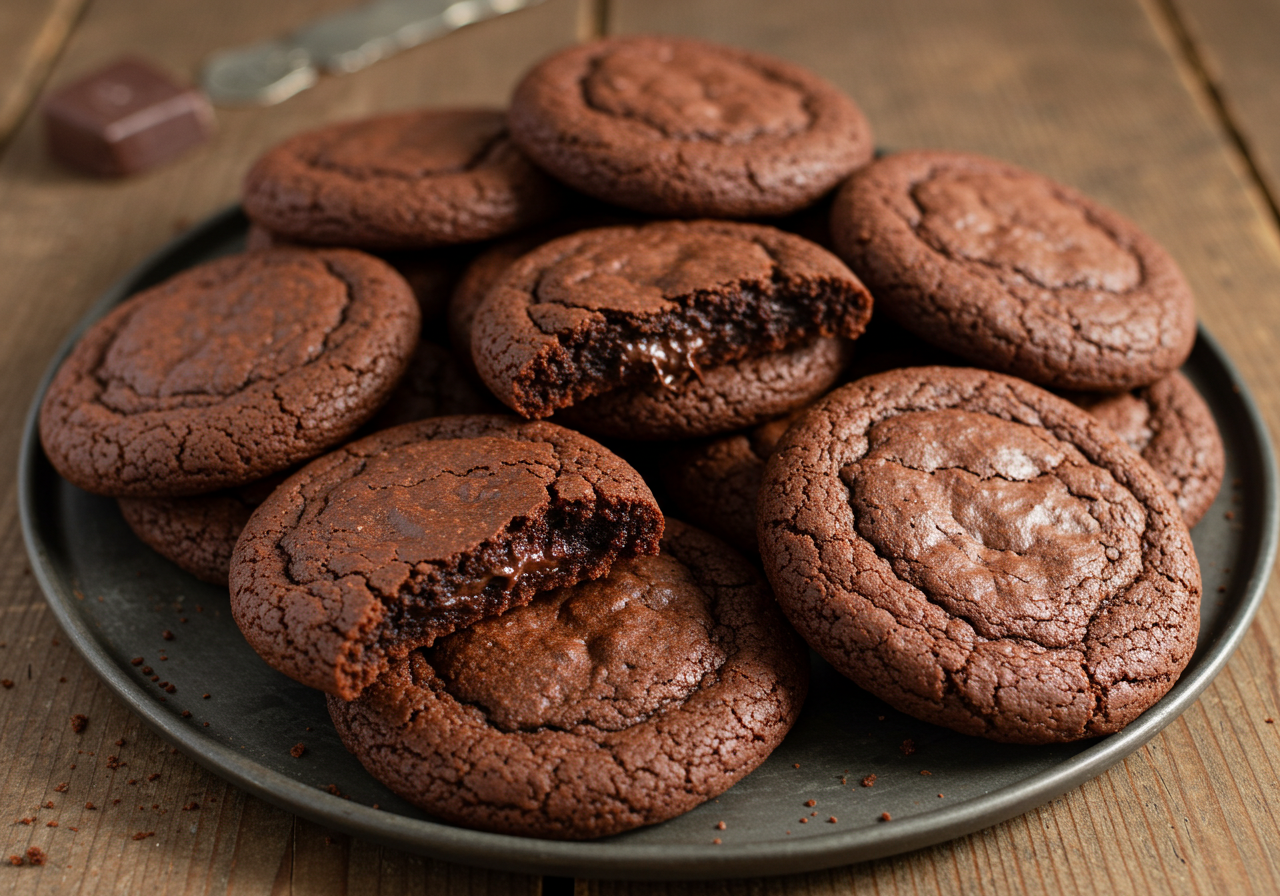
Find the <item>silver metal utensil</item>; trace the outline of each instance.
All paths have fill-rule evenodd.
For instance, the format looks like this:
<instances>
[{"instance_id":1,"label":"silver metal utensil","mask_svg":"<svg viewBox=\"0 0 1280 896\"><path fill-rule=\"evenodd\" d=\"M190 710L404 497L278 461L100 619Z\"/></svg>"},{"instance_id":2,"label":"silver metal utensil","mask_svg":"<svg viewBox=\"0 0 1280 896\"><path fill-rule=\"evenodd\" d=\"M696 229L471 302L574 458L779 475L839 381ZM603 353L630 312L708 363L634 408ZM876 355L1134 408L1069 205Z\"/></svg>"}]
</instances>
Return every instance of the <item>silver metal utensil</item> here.
<instances>
[{"instance_id":1,"label":"silver metal utensil","mask_svg":"<svg viewBox=\"0 0 1280 896\"><path fill-rule=\"evenodd\" d=\"M341 74L357 71L377 61L464 26L536 4L543 0L379 0L317 19L282 39L216 52L206 61L201 76L202 86L212 101L221 105L276 104L315 84L321 72Z\"/></svg>"}]
</instances>

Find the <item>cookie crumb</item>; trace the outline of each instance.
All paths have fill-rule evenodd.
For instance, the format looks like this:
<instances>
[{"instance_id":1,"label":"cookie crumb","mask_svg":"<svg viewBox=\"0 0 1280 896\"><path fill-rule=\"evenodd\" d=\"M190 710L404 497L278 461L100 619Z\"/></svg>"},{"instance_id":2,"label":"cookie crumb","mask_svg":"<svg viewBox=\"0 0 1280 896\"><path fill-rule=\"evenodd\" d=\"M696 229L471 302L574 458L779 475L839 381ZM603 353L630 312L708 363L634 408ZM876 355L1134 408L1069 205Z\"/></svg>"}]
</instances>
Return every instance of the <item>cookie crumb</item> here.
<instances>
[{"instance_id":1,"label":"cookie crumb","mask_svg":"<svg viewBox=\"0 0 1280 896\"><path fill-rule=\"evenodd\" d=\"M66 683L68 679L64 676L60 676L58 680L59 683Z\"/></svg>"},{"instance_id":2,"label":"cookie crumb","mask_svg":"<svg viewBox=\"0 0 1280 896\"><path fill-rule=\"evenodd\" d=\"M21 856L17 855L10 855L8 859L9 863L14 866L20 866L24 864L24 860Z\"/></svg>"},{"instance_id":3,"label":"cookie crumb","mask_svg":"<svg viewBox=\"0 0 1280 896\"><path fill-rule=\"evenodd\" d=\"M938 793L937 796L939 798L944 798L944 794L942 793Z\"/></svg>"},{"instance_id":4,"label":"cookie crumb","mask_svg":"<svg viewBox=\"0 0 1280 896\"><path fill-rule=\"evenodd\" d=\"M337 796L342 796L341 792L336 784L329 784L326 789L330 794Z\"/></svg>"},{"instance_id":5,"label":"cookie crumb","mask_svg":"<svg viewBox=\"0 0 1280 896\"><path fill-rule=\"evenodd\" d=\"M126 740L124 738L120 738L115 741L115 746L123 746L126 744Z\"/></svg>"},{"instance_id":6,"label":"cookie crumb","mask_svg":"<svg viewBox=\"0 0 1280 896\"><path fill-rule=\"evenodd\" d=\"M1224 518L1229 521L1234 519L1235 515L1234 511L1229 510L1224 513Z\"/></svg>"},{"instance_id":7,"label":"cookie crumb","mask_svg":"<svg viewBox=\"0 0 1280 896\"><path fill-rule=\"evenodd\" d=\"M838 823L838 820L836 816L830 816L828 819L828 823L834 824Z\"/></svg>"},{"instance_id":8,"label":"cookie crumb","mask_svg":"<svg viewBox=\"0 0 1280 896\"><path fill-rule=\"evenodd\" d=\"M810 799L805 802L806 807L813 807L816 805L816 801L814 799Z\"/></svg>"},{"instance_id":9,"label":"cookie crumb","mask_svg":"<svg viewBox=\"0 0 1280 896\"><path fill-rule=\"evenodd\" d=\"M926 769L922 770L918 773L922 776L932 776L932 772Z\"/></svg>"},{"instance_id":10,"label":"cookie crumb","mask_svg":"<svg viewBox=\"0 0 1280 896\"><path fill-rule=\"evenodd\" d=\"M54 787L54 792L61 793L65 792L69 786L69 782L62 782Z\"/></svg>"},{"instance_id":11,"label":"cookie crumb","mask_svg":"<svg viewBox=\"0 0 1280 896\"><path fill-rule=\"evenodd\" d=\"M799 818L799 822L803 824L807 824L808 820L807 818L803 817Z\"/></svg>"},{"instance_id":12,"label":"cookie crumb","mask_svg":"<svg viewBox=\"0 0 1280 896\"><path fill-rule=\"evenodd\" d=\"M914 741L908 738L902 742L899 748L904 756L910 756L916 752L916 747Z\"/></svg>"},{"instance_id":13,"label":"cookie crumb","mask_svg":"<svg viewBox=\"0 0 1280 896\"><path fill-rule=\"evenodd\" d=\"M55 805L51 799L44 804L44 808L52 809L55 808Z\"/></svg>"},{"instance_id":14,"label":"cookie crumb","mask_svg":"<svg viewBox=\"0 0 1280 896\"><path fill-rule=\"evenodd\" d=\"M716 828L719 830L726 830L726 823L722 820L717 823Z\"/></svg>"},{"instance_id":15,"label":"cookie crumb","mask_svg":"<svg viewBox=\"0 0 1280 896\"><path fill-rule=\"evenodd\" d=\"M209 727L210 723L208 721L204 721L206 722L203 722L203 727Z\"/></svg>"},{"instance_id":16,"label":"cookie crumb","mask_svg":"<svg viewBox=\"0 0 1280 896\"><path fill-rule=\"evenodd\" d=\"M149 831L145 832L139 831L132 835L132 839L136 841L140 841L155 835L155 831Z\"/></svg>"},{"instance_id":17,"label":"cookie crumb","mask_svg":"<svg viewBox=\"0 0 1280 896\"><path fill-rule=\"evenodd\" d=\"M719 845L722 843L721 838L715 838L711 841L713 845Z\"/></svg>"},{"instance_id":18,"label":"cookie crumb","mask_svg":"<svg viewBox=\"0 0 1280 896\"><path fill-rule=\"evenodd\" d=\"M876 774L872 773L864 777L861 781L861 787L873 787L877 778Z\"/></svg>"},{"instance_id":19,"label":"cookie crumb","mask_svg":"<svg viewBox=\"0 0 1280 896\"><path fill-rule=\"evenodd\" d=\"M85 803L84 808L87 810L96 810L96 805L90 801Z\"/></svg>"},{"instance_id":20,"label":"cookie crumb","mask_svg":"<svg viewBox=\"0 0 1280 896\"><path fill-rule=\"evenodd\" d=\"M176 693L177 687L173 684L169 684L163 688L168 694L172 694Z\"/></svg>"},{"instance_id":21,"label":"cookie crumb","mask_svg":"<svg viewBox=\"0 0 1280 896\"><path fill-rule=\"evenodd\" d=\"M107 759L106 765L108 769L115 770L127 766L127 762L121 762L118 756L113 755L109 755Z\"/></svg>"},{"instance_id":22,"label":"cookie crumb","mask_svg":"<svg viewBox=\"0 0 1280 896\"><path fill-rule=\"evenodd\" d=\"M794 763L793 766L793 768L798 769L800 768L800 764L798 763Z\"/></svg>"},{"instance_id":23,"label":"cookie crumb","mask_svg":"<svg viewBox=\"0 0 1280 896\"><path fill-rule=\"evenodd\" d=\"M182 806L182 811L188 811L197 810L201 807L199 805L196 801L192 801Z\"/></svg>"},{"instance_id":24,"label":"cookie crumb","mask_svg":"<svg viewBox=\"0 0 1280 896\"><path fill-rule=\"evenodd\" d=\"M87 727L89 719L86 715L80 714L74 714L70 720L71 728L74 733L79 734L83 733Z\"/></svg>"},{"instance_id":25,"label":"cookie crumb","mask_svg":"<svg viewBox=\"0 0 1280 896\"><path fill-rule=\"evenodd\" d=\"M202 699L210 699L210 693L206 693L202 695Z\"/></svg>"},{"instance_id":26,"label":"cookie crumb","mask_svg":"<svg viewBox=\"0 0 1280 896\"><path fill-rule=\"evenodd\" d=\"M144 657L139 656L134 658L130 661L132 666L138 666L142 665L144 661Z\"/></svg>"},{"instance_id":27,"label":"cookie crumb","mask_svg":"<svg viewBox=\"0 0 1280 896\"><path fill-rule=\"evenodd\" d=\"M1272 717L1268 717L1264 720L1266 724L1274 724L1274 720Z\"/></svg>"},{"instance_id":28,"label":"cookie crumb","mask_svg":"<svg viewBox=\"0 0 1280 896\"><path fill-rule=\"evenodd\" d=\"M880 715L877 717L878 721L884 721L886 717L885 715Z\"/></svg>"},{"instance_id":29,"label":"cookie crumb","mask_svg":"<svg viewBox=\"0 0 1280 896\"><path fill-rule=\"evenodd\" d=\"M18 819L15 823L17 824L30 825L35 822L35 817L25 817Z\"/></svg>"},{"instance_id":30,"label":"cookie crumb","mask_svg":"<svg viewBox=\"0 0 1280 896\"><path fill-rule=\"evenodd\" d=\"M153 668L149 666L143 666L141 670L140 670L142 674L147 675L152 675L154 672Z\"/></svg>"},{"instance_id":31,"label":"cookie crumb","mask_svg":"<svg viewBox=\"0 0 1280 896\"><path fill-rule=\"evenodd\" d=\"M191 716L191 712L188 710L183 710L181 714L180 714L182 718L188 718Z\"/></svg>"},{"instance_id":32,"label":"cookie crumb","mask_svg":"<svg viewBox=\"0 0 1280 896\"><path fill-rule=\"evenodd\" d=\"M15 683L11 680L6 678L4 679L0 679L0 686L6 689L12 689Z\"/></svg>"},{"instance_id":33,"label":"cookie crumb","mask_svg":"<svg viewBox=\"0 0 1280 896\"><path fill-rule=\"evenodd\" d=\"M152 781L159 779L161 777L161 773L151 773L153 774L148 775L147 780Z\"/></svg>"},{"instance_id":34,"label":"cookie crumb","mask_svg":"<svg viewBox=\"0 0 1280 896\"><path fill-rule=\"evenodd\" d=\"M292 757L296 759L302 757L306 751L305 743L299 742L292 747L289 752Z\"/></svg>"},{"instance_id":35,"label":"cookie crumb","mask_svg":"<svg viewBox=\"0 0 1280 896\"><path fill-rule=\"evenodd\" d=\"M46 827L57 828L59 825L58 821L52 820L46 823Z\"/></svg>"},{"instance_id":36,"label":"cookie crumb","mask_svg":"<svg viewBox=\"0 0 1280 896\"><path fill-rule=\"evenodd\" d=\"M889 812L882 812L880 816L880 821L885 822L891 821L891 816Z\"/></svg>"},{"instance_id":37,"label":"cookie crumb","mask_svg":"<svg viewBox=\"0 0 1280 896\"><path fill-rule=\"evenodd\" d=\"M169 641L174 640L174 634L170 630L166 629L162 631L161 636L164 640Z\"/></svg>"},{"instance_id":38,"label":"cookie crumb","mask_svg":"<svg viewBox=\"0 0 1280 896\"><path fill-rule=\"evenodd\" d=\"M47 859L47 854L40 848L36 846L31 846L26 851L27 859L32 866L41 866L45 864Z\"/></svg>"}]
</instances>

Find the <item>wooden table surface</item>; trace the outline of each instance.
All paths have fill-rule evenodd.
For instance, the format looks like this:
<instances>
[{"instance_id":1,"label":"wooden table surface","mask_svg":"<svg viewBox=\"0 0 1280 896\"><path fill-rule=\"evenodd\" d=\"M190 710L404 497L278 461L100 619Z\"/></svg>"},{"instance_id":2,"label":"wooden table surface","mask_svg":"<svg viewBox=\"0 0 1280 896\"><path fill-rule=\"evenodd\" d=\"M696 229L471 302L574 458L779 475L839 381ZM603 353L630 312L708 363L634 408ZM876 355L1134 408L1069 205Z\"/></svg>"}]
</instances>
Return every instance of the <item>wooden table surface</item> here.
<instances>
[{"instance_id":1,"label":"wooden table surface","mask_svg":"<svg viewBox=\"0 0 1280 896\"><path fill-rule=\"evenodd\" d=\"M210 51L275 35L344 0L2 0L0 9L0 383L0 621L0 714L0 859L38 845L49 854L44 867L0 865L0 892L35 893L581 894L1272 893L1280 889L1280 707L1277 671L1280 619L1275 582L1237 654L1199 702L1141 750L1096 780L1016 819L967 837L902 856L804 875L711 883L633 883L524 877L425 859L328 831L238 792L170 749L118 703L63 640L27 564L16 509L16 465L21 425L39 377L59 342L102 290L171 235L235 200L241 176L258 153L288 134L327 121L424 104L502 104L521 71L551 49L600 33L659 31L695 35L772 52L808 65L849 92L866 110L882 147L950 147L992 154L1060 178L1136 219L1168 247L1192 281L1201 318L1241 369L1273 432L1280 433L1280 168L1280 0L561 0L475 26L267 109L219 110L219 133L207 147L155 173L124 181L94 181L66 172L45 157L35 102L51 88L124 53L138 53L189 79ZM160 776L130 784L105 766L109 753ZM68 719L79 712L92 719L84 734L73 734Z\"/></svg>"}]
</instances>

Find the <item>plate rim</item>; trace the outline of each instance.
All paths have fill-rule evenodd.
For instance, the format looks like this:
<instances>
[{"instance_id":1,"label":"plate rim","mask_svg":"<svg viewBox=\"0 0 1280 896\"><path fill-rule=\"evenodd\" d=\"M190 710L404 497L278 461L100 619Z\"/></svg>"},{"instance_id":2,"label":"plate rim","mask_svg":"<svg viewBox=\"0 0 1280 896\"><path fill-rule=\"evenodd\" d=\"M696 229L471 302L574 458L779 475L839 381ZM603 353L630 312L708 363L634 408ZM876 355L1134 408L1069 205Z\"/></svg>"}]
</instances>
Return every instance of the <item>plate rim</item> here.
<instances>
[{"instance_id":1,"label":"plate rim","mask_svg":"<svg viewBox=\"0 0 1280 896\"><path fill-rule=\"evenodd\" d=\"M182 723L120 669L75 609L74 598L57 578L40 536L37 487L43 455L38 436L38 411L54 373L86 328L173 263L175 256L194 251L223 232L247 229L247 220L237 204L215 213L157 249L112 284L81 317L53 355L35 391L23 425L18 465L19 519L28 556L47 603L69 639L97 676L160 736L214 774L266 802L346 833L440 859L509 872L608 879L667 880L770 876L811 871L888 856L950 840L1015 817L1086 782L1133 753L1189 708L1230 660L1261 604L1275 559L1280 523L1280 478L1269 430L1237 368L1202 323L1196 335L1239 399L1250 438L1247 444L1262 472L1262 524L1255 539L1256 555L1239 604L1222 622L1223 637L1208 646L1201 663L1154 706L1120 732L1101 739L1052 768L980 796L885 825L773 843L657 845L591 841L556 841L489 833L391 813L348 801L269 769Z\"/></svg>"}]
</instances>

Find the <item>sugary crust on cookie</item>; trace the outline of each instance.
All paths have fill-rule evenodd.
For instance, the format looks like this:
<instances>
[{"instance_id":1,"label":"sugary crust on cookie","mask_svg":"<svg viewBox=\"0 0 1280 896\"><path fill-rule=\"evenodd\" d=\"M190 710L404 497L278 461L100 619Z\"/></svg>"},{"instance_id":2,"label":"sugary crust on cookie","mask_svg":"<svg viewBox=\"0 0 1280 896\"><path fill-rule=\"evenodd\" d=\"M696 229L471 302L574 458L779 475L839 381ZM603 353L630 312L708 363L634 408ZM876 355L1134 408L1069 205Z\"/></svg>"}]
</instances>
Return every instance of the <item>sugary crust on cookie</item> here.
<instances>
[{"instance_id":1,"label":"sugary crust on cookie","mask_svg":"<svg viewBox=\"0 0 1280 896\"><path fill-rule=\"evenodd\" d=\"M292 137L267 152L247 173L242 200L248 217L276 235L313 244L344 245L373 249L418 248L474 242L507 234L551 216L563 203L563 190L528 161L508 139L503 112L483 109L439 109L414 111L331 125Z\"/></svg>"},{"instance_id":2,"label":"sugary crust on cookie","mask_svg":"<svg viewBox=\"0 0 1280 896\"><path fill-rule=\"evenodd\" d=\"M1070 395L1066 396L1112 428L1149 463L1175 498L1188 526L1196 524L1216 498L1224 476L1225 460L1223 444L1211 411L1190 381L1179 371L1149 386L1113 395Z\"/></svg>"},{"instance_id":3,"label":"sugary crust on cookie","mask_svg":"<svg viewBox=\"0 0 1280 896\"><path fill-rule=\"evenodd\" d=\"M794 724L807 690L808 666L803 646L785 623L765 583L744 559L704 533L671 521L660 556L619 562L604 580L540 596L533 604L456 634L397 663L354 703L329 698L330 713L346 746L388 787L446 822L505 833L571 839L598 837L665 820L722 792L761 763Z\"/></svg>"},{"instance_id":4,"label":"sugary crust on cookie","mask_svg":"<svg viewBox=\"0 0 1280 896\"><path fill-rule=\"evenodd\" d=\"M310 686L351 699L387 668L390 661L455 629L529 601L536 592L603 576L617 558L656 553L664 522L652 495L638 474L619 458L586 437L553 424L521 422L508 417L460 416L433 418L375 433L312 462L282 484L252 516L235 549L230 576L232 614L250 644L274 667Z\"/></svg>"},{"instance_id":5,"label":"sugary crust on cookie","mask_svg":"<svg viewBox=\"0 0 1280 896\"><path fill-rule=\"evenodd\" d=\"M801 238L769 227L721 221L664 222L634 227L608 227L579 232L547 243L513 263L481 303L472 323L472 354L483 380L504 403L526 416L541 416L611 390L660 382L677 384L705 370L791 348L821 337L857 338L870 318L871 297L837 257Z\"/></svg>"},{"instance_id":6,"label":"sugary crust on cookie","mask_svg":"<svg viewBox=\"0 0 1280 896\"><path fill-rule=\"evenodd\" d=\"M609 37L557 52L530 71L515 90L508 115L513 140L546 171L591 196L648 213L686 217L744 217L788 214L812 203L873 155L871 131L859 108L837 88L802 67L760 53L688 39L665 36Z\"/></svg>"},{"instance_id":7,"label":"sugary crust on cookie","mask_svg":"<svg viewBox=\"0 0 1280 896\"><path fill-rule=\"evenodd\" d=\"M844 386L816 404L784 435L766 468L758 508L760 546L765 568L786 613L812 647L859 685L917 717L967 733L1014 742L1051 742L1109 733L1125 726L1169 689L1191 656L1198 632L1200 577L1194 550L1176 505L1153 471L1108 428L1065 400L1020 380L982 370L934 367L891 371Z\"/></svg>"},{"instance_id":8,"label":"sugary crust on cookie","mask_svg":"<svg viewBox=\"0 0 1280 896\"><path fill-rule=\"evenodd\" d=\"M1190 352L1196 334L1192 294L1177 265L1157 243L1122 216L1051 180L994 159L949 152L911 151L885 157L858 171L839 191L832 213L833 238L838 251L874 294L881 310L918 335L979 365L1013 374L1044 385L1067 389L1117 391L1148 384L1176 370Z\"/></svg>"},{"instance_id":9,"label":"sugary crust on cookie","mask_svg":"<svg viewBox=\"0 0 1280 896\"><path fill-rule=\"evenodd\" d=\"M354 250L278 249L223 258L192 268L122 303L86 332L57 371L41 407L40 436L47 455L60 474L87 491L116 496L182 496L245 484L287 468L340 442L367 420L386 399L410 360L419 330L419 309L405 281L383 262Z\"/></svg>"}]
</instances>

